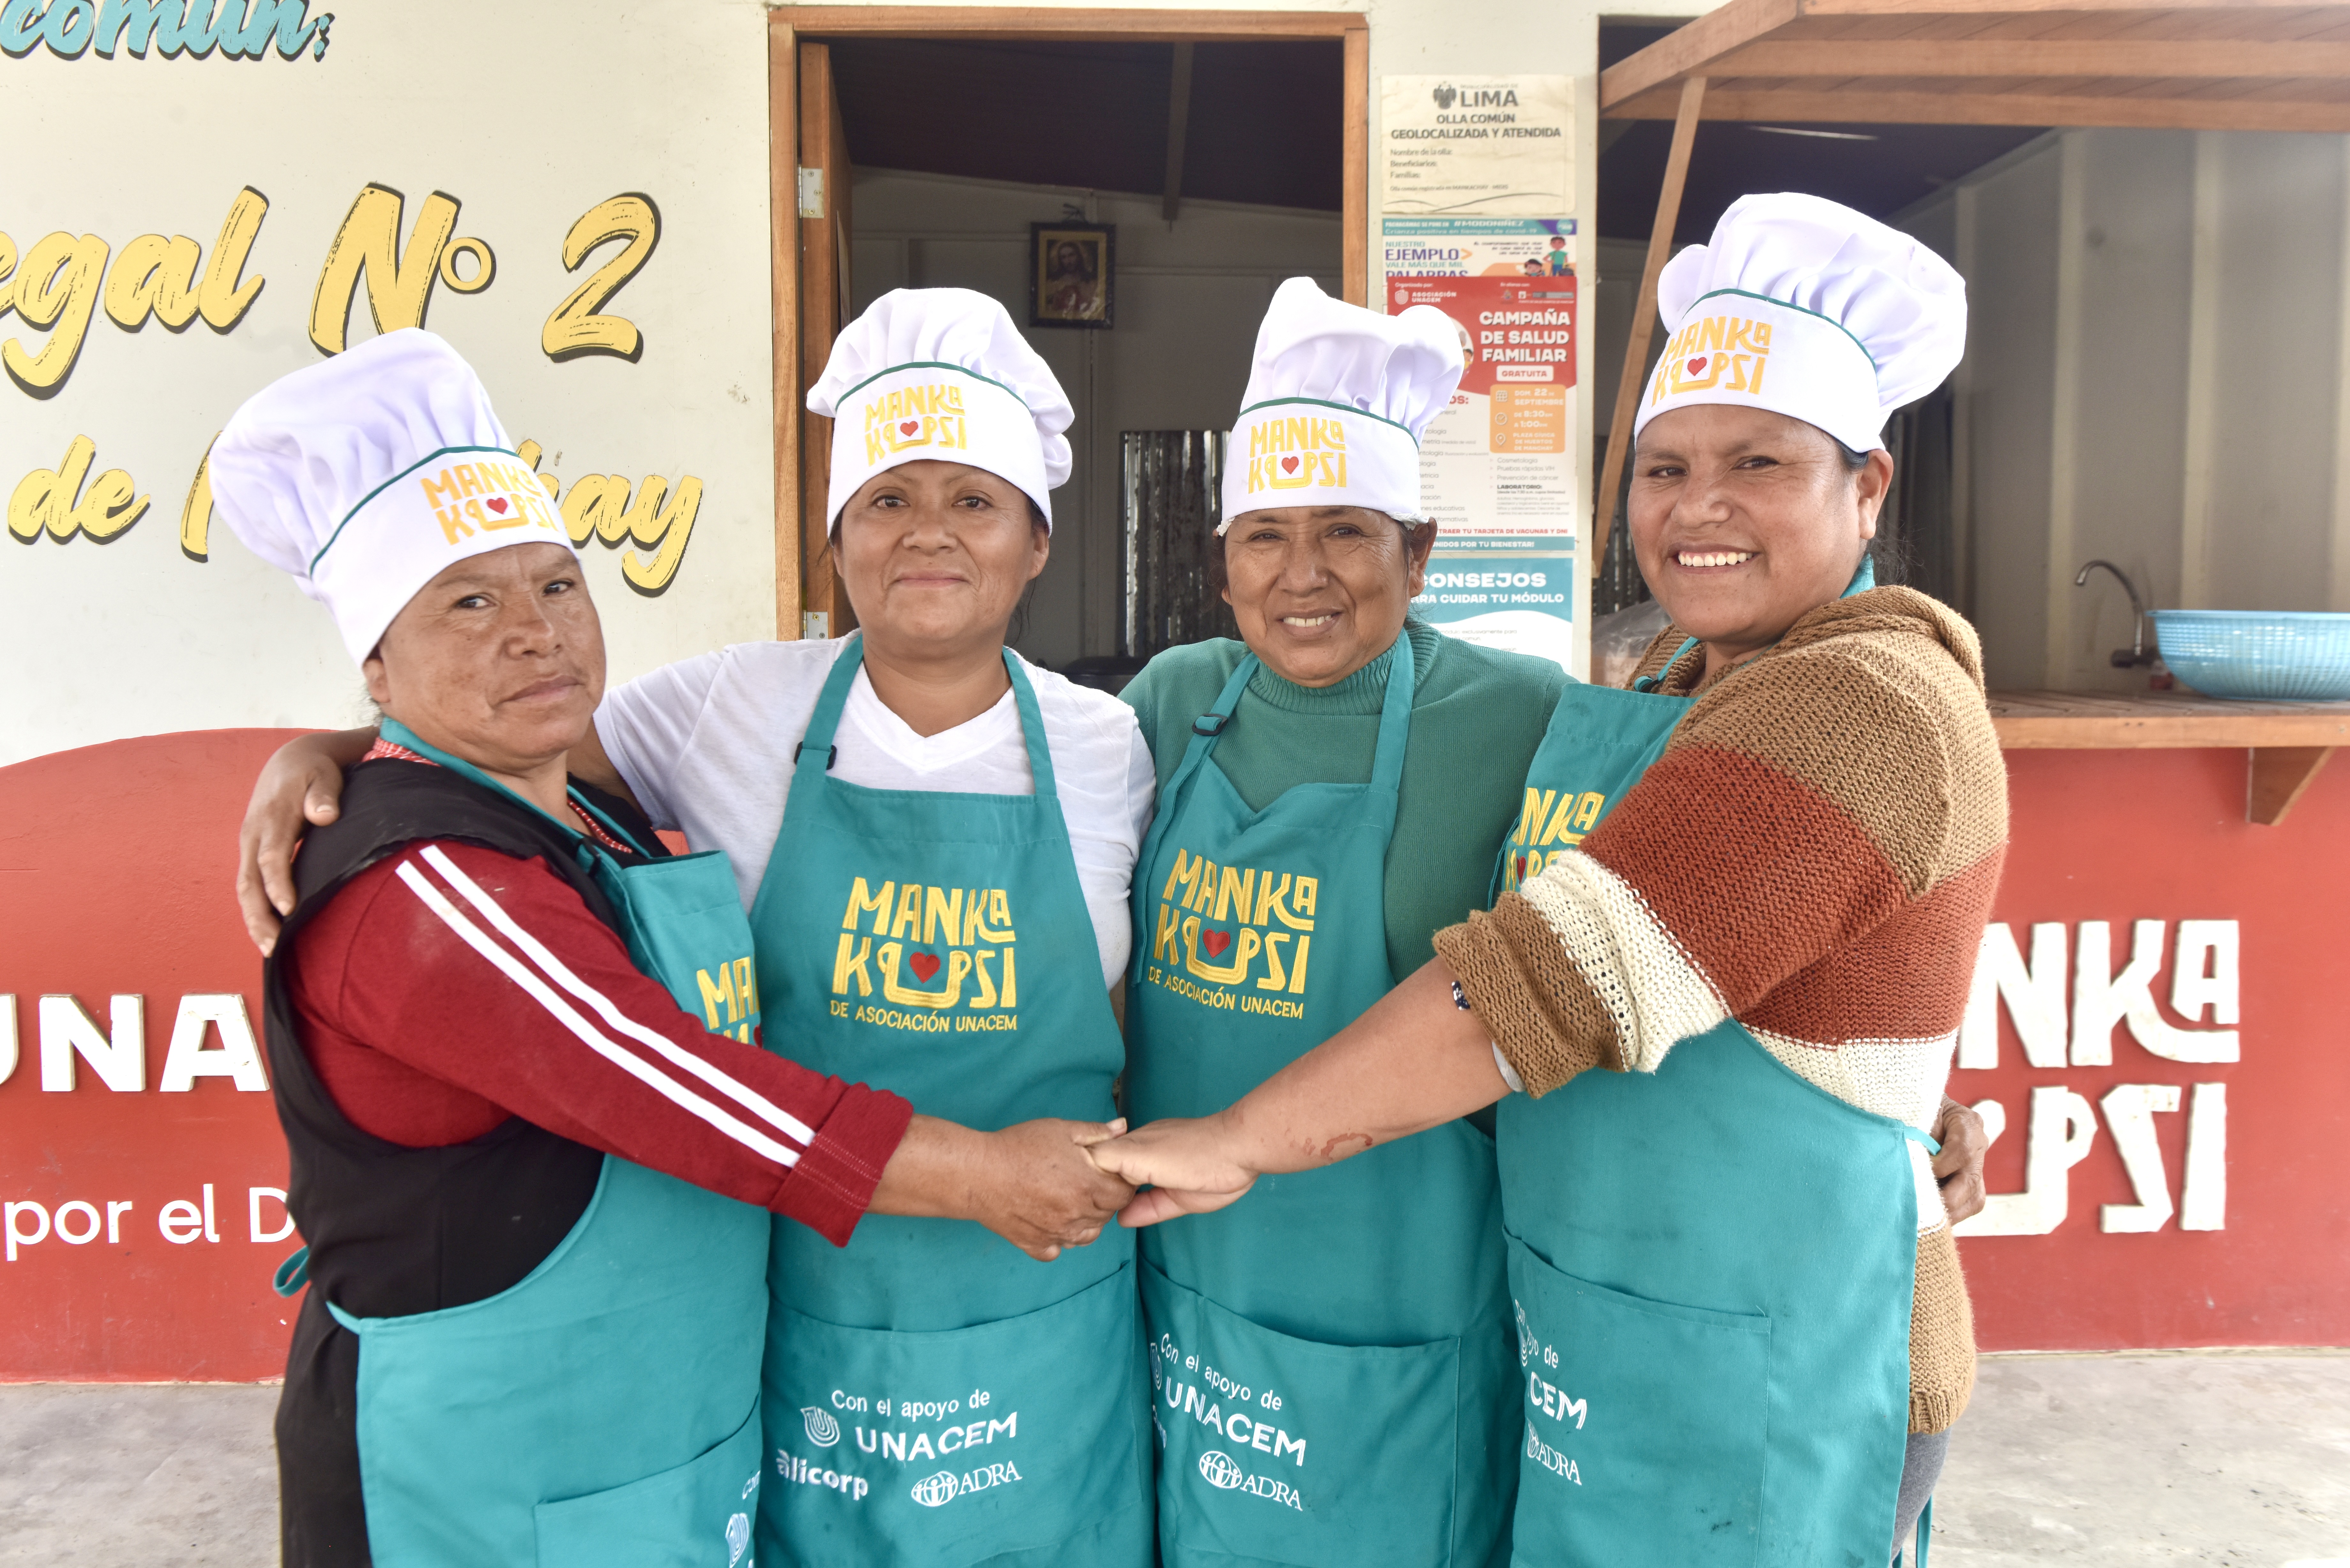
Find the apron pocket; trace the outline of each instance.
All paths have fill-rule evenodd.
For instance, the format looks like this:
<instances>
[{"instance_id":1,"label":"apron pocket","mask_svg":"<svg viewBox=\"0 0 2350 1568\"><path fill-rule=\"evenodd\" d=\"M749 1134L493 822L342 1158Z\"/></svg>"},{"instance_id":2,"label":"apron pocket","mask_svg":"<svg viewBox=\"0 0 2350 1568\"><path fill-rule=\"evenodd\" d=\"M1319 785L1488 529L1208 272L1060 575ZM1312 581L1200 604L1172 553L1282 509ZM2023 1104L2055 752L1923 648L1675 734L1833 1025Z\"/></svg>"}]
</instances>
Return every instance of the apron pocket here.
<instances>
[{"instance_id":1,"label":"apron pocket","mask_svg":"<svg viewBox=\"0 0 2350 1568\"><path fill-rule=\"evenodd\" d=\"M1127 1514L1132 1552L1099 1558L1105 1568L1137 1568L1149 1561L1140 1328L1131 1263L1057 1303L1019 1316L947 1332L906 1333L847 1327L802 1315L776 1303L764 1384L772 1464L763 1534L779 1559L768 1568L918 1563L946 1568L1063 1542Z\"/></svg>"},{"instance_id":2,"label":"apron pocket","mask_svg":"<svg viewBox=\"0 0 2350 1568\"><path fill-rule=\"evenodd\" d=\"M1742 1568L1757 1561L1768 1432L1766 1402L1773 1323L1767 1315L1730 1314L1636 1297L1567 1275L1511 1237L1509 1260L1526 1412L1513 1560L1520 1563L1656 1563L1684 1568Z\"/></svg>"},{"instance_id":3,"label":"apron pocket","mask_svg":"<svg viewBox=\"0 0 2350 1568\"><path fill-rule=\"evenodd\" d=\"M740 1568L748 1555L761 1474L761 1416L757 1404L734 1433L688 1463L622 1486L567 1500L539 1502L534 1510L539 1568Z\"/></svg>"},{"instance_id":4,"label":"apron pocket","mask_svg":"<svg viewBox=\"0 0 2350 1568\"><path fill-rule=\"evenodd\" d=\"M1286 1335L1240 1316L1144 1264L1144 1303L1150 1340L1154 1424L1161 1453L1159 1485L1162 1542L1169 1563L1222 1556L1322 1568L1425 1568L1451 1561L1462 1359L1458 1338L1403 1346L1344 1346Z\"/></svg>"}]
</instances>

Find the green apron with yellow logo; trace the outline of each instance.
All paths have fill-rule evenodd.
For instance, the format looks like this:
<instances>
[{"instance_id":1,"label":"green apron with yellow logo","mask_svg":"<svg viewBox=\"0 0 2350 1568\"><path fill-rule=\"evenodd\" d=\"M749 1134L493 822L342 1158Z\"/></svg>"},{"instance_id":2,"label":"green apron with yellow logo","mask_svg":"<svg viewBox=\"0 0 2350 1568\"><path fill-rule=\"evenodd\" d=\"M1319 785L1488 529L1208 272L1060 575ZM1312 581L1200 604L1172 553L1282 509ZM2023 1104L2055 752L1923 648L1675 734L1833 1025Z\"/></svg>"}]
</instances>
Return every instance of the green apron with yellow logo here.
<instances>
[{"instance_id":1,"label":"green apron with yellow logo","mask_svg":"<svg viewBox=\"0 0 2350 1568\"><path fill-rule=\"evenodd\" d=\"M357 1318L328 1303L335 1319L359 1338L357 1428L369 1552L377 1568L540 1563L548 1568L745 1568L760 1477L759 1364L769 1218L762 1210L607 1155L596 1191L568 1237L524 1280L498 1295L454 1308L392 1318ZM749 976L750 935L726 861L715 853L620 864L575 832L579 859L620 913L632 960L696 1015L718 977ZM517 800L481 772L387 719L382 737ZM613 1017L587 1017L585 1028L619 1028ZM280 1288L298 1288L299 1253ZM488 911L460 908L462 918L494 922Z\"/></svg>"},{"instance_id":2,"label":"green apron with yellow logo","mask_svg":"<svg viewBox=\"0 0 2350 1568\"><path fill-rule=\"evenodd\" d=\"M1875 1568L1888 1562L1908 1423L1908 1343L1918 1214L1909 1141L1934 1147L1920 1130L1852 1106L1795 1075L1734 1019L1676 1044L1654 1074L1586 1072L1539 1100L1513 1094L1499 1108L1497 1136L1524 1412L1513 1561L1531 1568L1607 1568L1638 1563L1689 1568ZM1578 836L1604 819L1657 757L1692 700L1577 685L1564 692L1530 771L1522 827L1505 847L1496 879L1516 882L1515 857L1557 854L1548 824L1563 816Z\"/></svg>"},{"instance_id":3,"label":"green apron with yellow logo","mask_svg":"<svg viewBox=\"0 0 2350 1568\"><path fill-rule=\"evenodd\" d=\"M1155 1394L1161 1551L1168 1565L1293 1563L1310 1568L1482 1568L1503 1558L1514 1476L1511 1345L1492 1143L1467 1122L1455 1122L1319 1171L1263 1178L1242 1203L1145 1231L1143 1284ZM1414 671L1409 639L1391 649L1372 777L1367 784L1301 784L1253 812L1212 759L1259 660L1244 658L1195 734L1162 799L1135 876L1138 946L1128 988L1128 1110L1139 1121L1219 1111L1358 1016L1390 989L1382 895L1411 715Z\"/></svg>"},{"instance_id":4,"label":"green apron with yellow logo","mask_svg":"<svg viewBox=\"0 0 2350 1568\"><path fill-rule=\"evenodd\" d=\"M1097 1242L1041 1264L976 1222L867 1215L845 1250L793 1223L778 1221L773 1241L765 1367L769 1473L760 1517L760 1555L770 1563L820 1568L1071 1563L1146 1568L1150 1553L1145 1379L1129 1232L1113 1225ZM1099 972L1098 944L1076 870L1036 700L1016 659L1004 654L1035 785L1033 796L865 789L829 778L836 729L862 657L855 642L835 662L801 746L786 811L751 917L777 1047L812 1069L895 1089L924 1112L988 1130L1042 1116L1107 1121L1124 1051Z\"/></svg>"}]
</instances>

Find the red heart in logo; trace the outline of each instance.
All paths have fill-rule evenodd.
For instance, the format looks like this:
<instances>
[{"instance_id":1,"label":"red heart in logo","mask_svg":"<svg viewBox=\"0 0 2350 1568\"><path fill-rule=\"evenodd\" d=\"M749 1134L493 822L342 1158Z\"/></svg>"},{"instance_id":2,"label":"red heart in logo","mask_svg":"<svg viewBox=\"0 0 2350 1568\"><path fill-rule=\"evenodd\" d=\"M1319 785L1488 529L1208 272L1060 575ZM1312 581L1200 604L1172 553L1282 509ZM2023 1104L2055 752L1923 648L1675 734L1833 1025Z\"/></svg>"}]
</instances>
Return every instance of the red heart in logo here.
<instances>
[{"instance_id":1,"label":"red heart in logo","mask_svg":"<svg viewBox=\"0 0 2350 1568\"><path fill-rule=\"evenodd\" d=\"M1289 473L1296 473L1299 464L1299 459L1295 456L1282 458L1281 466L1284 472Z\"/></svg>"},{"instance_id":2,"label":"red heart in logo","mask_svg":"<svg viewBox=\"0 0 2350 1568\"><path fill-rule=\"evenodd\" d=\"M1701 372L1704 369L1708 361L1707 357L1702 356L1688 360L1686 368L1688 374L1694 376Z\"/></svg>"},{"instance_id":3,"label":"red heart in logo","mask_svg":"<svg viewBox=\"0 0 2350 1568\"><path fill-rule=\"evenodd\" d=\"M920 421L907 421L900 423L899 428L902 434L910 437L916 433L920 427Z\"/></svg>"},{"instance_id":4,"label":"red heart in logo","mask_svg":"<svg viewBox=\"0 0 2350 1568\"><path fill-rule=\"evenodd\" d=\"M509 508L509 503L504 497L496 497L489 500L487 504L492 510L503 515Z\"/></svg>"},{"instance_id":5,"label":"red heart in logo","mask_svg":"<svg viewBox=\"0 0 2350 1568\"><path fill-rule=\"evenodd\" d=\"M1516 875L1519 881L1523 884L1525 876L1527 857L1520 855L1516 859Z\"/></svg>"},{"instance_id":6,"label":"red heart in logo","mask_svg":"<svg viewBox=\"0 0 2350 1568\"><path fill-rule=\"evenodd\" d=\"M1232 940L1232 933L1220 930L1209 930L1202 933L1202 942L1211 957L1220 957L1230 946Z\"/></svg>"},{"instance_id":7,"label":"red heart in logo","mask_svg":"<svg viewBox=\"0 0 2350 1568\"><path fill-rule=\"evenodd\" d=\"M941 961L937 956L927 952L914 952L909 958L910 966L920 981L927 984L941 968Z\"/></svg>"}]
</instances>

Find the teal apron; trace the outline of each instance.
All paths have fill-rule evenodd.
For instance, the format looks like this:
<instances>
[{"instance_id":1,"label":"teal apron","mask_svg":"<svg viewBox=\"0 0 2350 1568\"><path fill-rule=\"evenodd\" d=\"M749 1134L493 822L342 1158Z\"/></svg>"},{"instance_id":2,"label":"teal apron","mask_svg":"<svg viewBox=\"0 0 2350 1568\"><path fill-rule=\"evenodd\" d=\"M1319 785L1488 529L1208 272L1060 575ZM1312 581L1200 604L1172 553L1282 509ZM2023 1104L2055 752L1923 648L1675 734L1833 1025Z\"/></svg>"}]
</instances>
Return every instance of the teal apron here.
<instances>
[{"instance_id":1,"label":"teal apron","mask_svg":"<svg viewBox=\"0 0 2350 1568\"><path fill-rule=\"evenodd\" d=\"M1319 1171L1261 1179L1244 1203L1145 1231L1143 1288L1155 1385L1161 1549L1167 1564L1281 1563L1317 1568L1480 1568L1503 1557L1514 1475L1511 1349L1492 1144L1469 1123L1456 1122ZM1244 658L1195 733L1161 800L1134 878L1138 944L1128 988L1129 1111L1139 1121L1216 1112L1353 1021L1390 989L1382 890L1410 722L1414 670L1408 639L1391 649L1372 778L1367 784L1312 784L1291 788L1262 812L1251 811L1211 757L1259 661Z\"/></svg>"},{"instance_id":2,"label":"teal apron","mask_svg":"<svg viewBox=\"0 0 2350 1568\"><path fill-rule=\"evenodd\" d=\"M359 1338L357 1430L370 1553L376 1568L745 1568L759 1478L758 1363L769 1218L758 1210L608 1155L589 1205L564 1241L517 1285L479 1303L410 1316L358 1319L329 1304L336 1319ZM727 862L713 852L620 866L581 834L577 853L621 916L632 961L695 1015L721 978L751 1004L750 934ZM387 719L382 737L516 799L481 772ZM718 1013L712 1026L755 1027L756 1009Z\"/></svg>"},{"instance_id":3,"label":"teal apron","mask_svg":"<svg viewBox=\"0 0 2350 1568\"><path fill-rule=\"evenodd\" d=\"M1525 1413L1514 1538L1517 1563L1551 1568L1638 1563L1812 1567L1887 1563L1908 1423L1908 1350L1918 1212L1908 1142L1932 1143L1916 1129L1847 1104L1796 1076L1733 1020L1676 1044L1655 1074L1586 1072L1540 1100L1514 1094L1498 1112L1499 1158ZM1558 854L1549 824L1563 817L1579 839L1638 781L1693 700L1576 685L1564 692L1528 777L1525 816L1505 850L1496 880L1515 884L1518 857Z\"/></svg>"},{"instance_id":4,"label":"teal apron","mask_svg":"<svg viewBox=\"0 0 2350 1568\"><path fill-rule=\"evenodd\" d=\"M793 1223L775 1227L764 1380L770 1475L760 1514L760 1554L772 1564L832 1568L1027 1563L1143 1568L1150 1562L1145 1386L1129 1232L1112 1225L1097 1242L1041 1264L975 1222L868 1215L845 1250ZM855 643L836 660L801 745L786 811L751 918L777 1028L770 1041L815 1070L889 1085L928 1113L988 1130L1041 1116L1107 1121L1124 1050L1101 979L1098 941L1078 881L1035 697L1016 659L1005 656L1035 783L1033 796L871 790L828 778L838 720L862 658Z\"/></svg>"}]
</instances>

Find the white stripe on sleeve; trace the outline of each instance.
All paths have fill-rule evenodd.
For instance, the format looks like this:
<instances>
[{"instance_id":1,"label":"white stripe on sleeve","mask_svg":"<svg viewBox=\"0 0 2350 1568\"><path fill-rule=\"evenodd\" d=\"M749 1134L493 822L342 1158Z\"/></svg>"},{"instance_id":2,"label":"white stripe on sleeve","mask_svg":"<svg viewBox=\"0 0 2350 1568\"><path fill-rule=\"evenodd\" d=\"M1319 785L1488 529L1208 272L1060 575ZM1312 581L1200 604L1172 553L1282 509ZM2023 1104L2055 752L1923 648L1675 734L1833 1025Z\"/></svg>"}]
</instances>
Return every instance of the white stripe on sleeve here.
<instances>
[{"instance_id":1,"label":"white stripe on sleeve","mask_svg":"<svg viewBox=\"0 0 2350 1568\"><path fill-rule=\"evenodd\" d=\"M800 1150L781 1144L670 1078L604 1035L535 974L470 920L409 861L398 867L398 877L462 940L492 962L589 1047L676 1105L744 1146L787 1168L796 1165Z\"/></svg>"},{"instance_id":2,"label":"white stripe on sleeve","mask_svg":"<svg viewBox=\"0 0 2350 1568\"><path fill-rule=\"evenodd\" d=\"M427 846L422 855L474 908L567 992L595 1011L608 1025L653 1050L667 1060L768 1122L770 1126L804 1147L814 1142L815 1132L799 1119L709 1062L681 1048L664 1035L627 1017L604 995L582 981L548 949L528 933L483 888L464 874L438 846Z\"/></svg>"}]
</instances>

